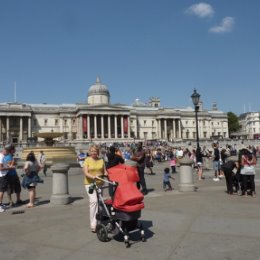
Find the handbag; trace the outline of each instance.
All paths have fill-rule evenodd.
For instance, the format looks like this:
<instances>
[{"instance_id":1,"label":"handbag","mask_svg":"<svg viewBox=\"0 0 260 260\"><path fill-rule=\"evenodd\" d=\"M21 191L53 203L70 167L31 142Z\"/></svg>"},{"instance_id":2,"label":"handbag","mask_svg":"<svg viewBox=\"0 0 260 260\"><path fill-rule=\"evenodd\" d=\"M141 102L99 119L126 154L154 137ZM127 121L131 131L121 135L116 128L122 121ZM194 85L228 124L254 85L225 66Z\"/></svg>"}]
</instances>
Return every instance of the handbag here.
<instances>
[{"instance_id":1,"label":"handbag","mask_svg":"<svg viewBox=\"0 0 260 260\"><path fill-rule=\"evenodd\" d=\"M255 175L255 170L254 166L244 166L241 170L241 174L244 175Z\"/></svg>"}]
</instances>

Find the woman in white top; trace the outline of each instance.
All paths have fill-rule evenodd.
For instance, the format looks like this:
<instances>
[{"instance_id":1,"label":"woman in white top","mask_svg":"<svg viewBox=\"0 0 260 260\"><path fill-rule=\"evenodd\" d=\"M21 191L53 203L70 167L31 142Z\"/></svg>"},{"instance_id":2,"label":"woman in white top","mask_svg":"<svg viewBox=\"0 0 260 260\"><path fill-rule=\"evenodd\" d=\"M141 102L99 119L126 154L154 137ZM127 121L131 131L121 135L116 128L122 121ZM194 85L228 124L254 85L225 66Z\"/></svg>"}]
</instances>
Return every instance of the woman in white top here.
<instances>
[{"instance_id":1,"label":"woman in white top","mask_svg":"<svg viewBox=\"0 0 260 260\"><path fill-rule=\"evenodd\" d=\"M248 194L248 183L250 184L250 188L252 197L256 197L255 188L255 172L256 158L249 150L245 149L244 149L240 152L242 152L240 162L241 166L241 170L240 173L242 177L243 187L243 192L244 196L247 196Z\"/></svg>"}]
</instances>

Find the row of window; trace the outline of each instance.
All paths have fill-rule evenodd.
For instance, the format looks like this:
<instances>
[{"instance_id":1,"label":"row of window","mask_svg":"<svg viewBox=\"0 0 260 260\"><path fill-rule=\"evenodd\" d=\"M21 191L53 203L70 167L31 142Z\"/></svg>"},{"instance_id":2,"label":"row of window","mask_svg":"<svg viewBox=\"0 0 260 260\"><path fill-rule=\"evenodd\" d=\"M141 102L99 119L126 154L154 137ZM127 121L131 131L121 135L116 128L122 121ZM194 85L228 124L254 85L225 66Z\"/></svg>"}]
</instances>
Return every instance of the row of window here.
<instances>
[{"instance_id":1,"label":"row of window","mask_svg":"<svg viewBox=\"0 0 260 260\"><path fill-rule=\"evenodd\" d=\"M214 123L217 124L218 127L221 123L222 122L211 122L211 126L214 126ZM147 120L143 120L143 126L147 126ZM204 128L206 125L206 121L202 121ZM186 126L188 126L190 121L185 121ZM154 127L154 120L152 120L152 127ZM193 126L195 126L195 121L192 121ZM227 122L223 122L223 127L224 125L224 124ZM131 123L133 123L133 120L131 120ZM140 124L141 126L141 121Z\"/></svg>"},{"instance_id":2,"label":"row of window","mask_svg":"<svg viewBox=\"0 0 260 260\"><path fill-rule=\"evenodd\" d=\"M59 119L54 119L54 126L59 126L59 121L60 123ZM44 119L44 126L48 126L50 123L49 124L50 120L46 119ZM63 120L63 125L66 126L68 125L68 120L66 119ZM72 119L72 126L75 126L76 124L76 119ZM34 125L37 125L37 119L34 119Z\"/></svg>"},{"instance_id":3,"label":"row of window","mask_svg":"<svg viewBox=\"0 0 260 260\"><path fill-rule=\"evenodd\" d=\"M191 132L193 133L186 132L185 135L185 139L192 139L190 138L195 139L196 137L196 132ZM223 136L222 137L221 132L215 133L213 132L211 135L211 136L220 137L226 138L227 136L226 132L223 132ZM206 138L204 139L208 138L207 133L208 132L203 132L203 136L200 138ZM143 135L146 140L148 137L148 132L143 132ZM152 132L152 139L156 138L156 133L154 132ZM192 135L192 136L190 135L191 133Z\"/></svg>"}]
</instances>

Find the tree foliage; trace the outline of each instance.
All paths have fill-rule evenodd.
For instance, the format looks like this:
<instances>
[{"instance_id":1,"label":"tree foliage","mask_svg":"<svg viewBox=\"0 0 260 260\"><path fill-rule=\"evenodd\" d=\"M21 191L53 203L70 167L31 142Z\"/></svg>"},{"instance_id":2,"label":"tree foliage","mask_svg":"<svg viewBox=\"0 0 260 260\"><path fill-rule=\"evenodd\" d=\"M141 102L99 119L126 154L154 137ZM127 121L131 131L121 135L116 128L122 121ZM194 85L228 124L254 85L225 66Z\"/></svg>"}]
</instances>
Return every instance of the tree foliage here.
<instances>
[{"instance_id":1,"label":"tree foliage","mask_svg":"<svg viewBox=\"0 0 260 260\"><path fill-rule=\"evenodd\" d=\"M228 124L229 134L233 132L237 132L240 128L238 116L232 112L228 112L227 114L228 118Z\"/></svg>"}]
</instances>

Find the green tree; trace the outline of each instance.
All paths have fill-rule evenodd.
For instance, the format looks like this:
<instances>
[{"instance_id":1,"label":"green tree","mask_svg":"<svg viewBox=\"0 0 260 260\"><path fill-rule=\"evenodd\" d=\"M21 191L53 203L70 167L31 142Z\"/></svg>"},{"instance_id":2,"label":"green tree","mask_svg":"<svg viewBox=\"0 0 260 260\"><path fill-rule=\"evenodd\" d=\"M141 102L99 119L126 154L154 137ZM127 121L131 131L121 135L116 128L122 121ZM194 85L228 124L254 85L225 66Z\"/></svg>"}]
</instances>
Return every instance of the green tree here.
<instances>
[{"instance_id":1,"label":"green tree","mask_svg":"<svg viewBox=\"0 0 260 260\"><path fill-rule=\"evenodd\" d=\"M232 112L228 112L227 114L228 118L228 123L229 135L231 134L229 133L236 132L240 129L240 128L238 116Z\"/></svg>"}]
</instances>

